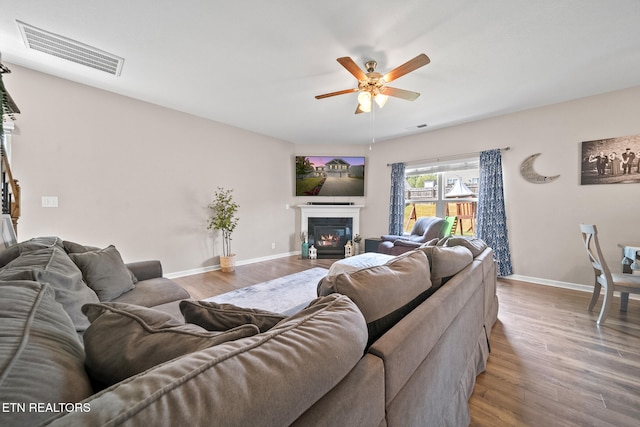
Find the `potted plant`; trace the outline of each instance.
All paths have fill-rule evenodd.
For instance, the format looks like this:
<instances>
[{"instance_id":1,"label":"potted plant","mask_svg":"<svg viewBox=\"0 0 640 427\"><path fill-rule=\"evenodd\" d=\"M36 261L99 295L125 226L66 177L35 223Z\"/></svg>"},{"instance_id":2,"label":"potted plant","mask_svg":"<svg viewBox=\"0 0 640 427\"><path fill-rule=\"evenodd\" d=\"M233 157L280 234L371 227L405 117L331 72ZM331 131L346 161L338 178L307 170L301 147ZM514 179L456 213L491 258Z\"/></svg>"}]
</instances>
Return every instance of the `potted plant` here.
<instances>
[{"instance_id":1,"label":"potted plant","mask_svg":"<svg viewBox=\"0 0 640 427\"><path fill-rule=\"evenodd\" d=\"M360 243L362 239L360 235L358 234L357 234L353 237L354 247L354 255L359 255L360 253Z\"/></svg>"},{"instance_id":2,"label":"potted plant","mask_svg":"<svg viewBox=\"0 0 640 427\"><path fill-rule=\"evenodd\" d=\"M235 270L235 254L231 252L231 236L238 223L238 217L236 216L239 206L233 200L233 190L226 189L218 187L215 193L213 202L208 206L214 213L209 219L207 228L221 231L223 240L223 253L220 257L220 264L222 272L231 272Z\"/></svg>"}]
</instances>

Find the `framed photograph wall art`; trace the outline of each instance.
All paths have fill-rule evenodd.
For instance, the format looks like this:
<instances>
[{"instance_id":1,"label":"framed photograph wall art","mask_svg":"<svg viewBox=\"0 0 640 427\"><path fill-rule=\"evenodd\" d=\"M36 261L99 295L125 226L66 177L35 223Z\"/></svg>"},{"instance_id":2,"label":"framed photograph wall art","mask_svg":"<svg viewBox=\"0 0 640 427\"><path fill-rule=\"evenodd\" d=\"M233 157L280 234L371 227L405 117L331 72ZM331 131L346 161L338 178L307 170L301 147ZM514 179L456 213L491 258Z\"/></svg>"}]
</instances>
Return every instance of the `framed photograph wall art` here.
<instances>
[{"instance_id":1,"label":"framed photograph wall art","mask_svg":"<svg viewBox=\"0 0 640 427\"><path fill-rule=\"evenodd\" d=\"M582 142L581 163L581 185L602 184L640 183L640 135L633 135Z\"/></svg>"}]
</instances>

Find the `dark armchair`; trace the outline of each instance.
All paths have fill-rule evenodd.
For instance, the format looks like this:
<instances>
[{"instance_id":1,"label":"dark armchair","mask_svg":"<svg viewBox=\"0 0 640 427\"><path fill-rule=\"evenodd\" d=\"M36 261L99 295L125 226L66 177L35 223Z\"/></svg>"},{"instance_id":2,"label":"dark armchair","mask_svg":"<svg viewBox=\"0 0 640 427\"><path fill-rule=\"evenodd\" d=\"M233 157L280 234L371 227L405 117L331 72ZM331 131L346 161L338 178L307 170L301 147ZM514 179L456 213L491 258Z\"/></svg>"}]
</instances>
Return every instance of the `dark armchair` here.
<instances>
[{"instance_id":1,"label":"dark armchair","mask_svg":"<svg viewBox=\"0 0 640 427\"><path fill-rule=\"evenodd\" d=\"M444 219L437 217L421 217L416 222L410 234L396 235L385 235L381 236L382 241L378 244L378 252L391 255L398 255L414 249L431 240L444 237L445 228L447 224Z\"/></svg>"}]
</instances>

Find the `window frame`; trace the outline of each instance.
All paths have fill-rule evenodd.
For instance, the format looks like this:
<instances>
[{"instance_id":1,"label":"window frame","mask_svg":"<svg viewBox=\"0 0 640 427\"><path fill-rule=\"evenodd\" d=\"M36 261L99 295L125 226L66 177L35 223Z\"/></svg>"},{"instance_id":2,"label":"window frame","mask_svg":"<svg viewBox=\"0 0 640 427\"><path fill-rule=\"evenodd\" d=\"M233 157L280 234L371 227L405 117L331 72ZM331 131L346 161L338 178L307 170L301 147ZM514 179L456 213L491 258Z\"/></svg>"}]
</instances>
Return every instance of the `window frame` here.
<instances>
[{"instance_id":1,"label":"window frame","mask_svg":"<svg viewBox=\"0 0 640 427\"><path fill-rule=\"evenodd\" d=\"M405 173L405 183L409 182L407 178L411 176L430 175L437 175L436 190L436 197L432 199L422 199L420 200L405 198L405 208L412 203L421 204L426 204L431 203L435 204L435 215L442 218L446 217L447 207L448 203L470 202L475 203L477 208L478 196L479 187L476 187L476 197L452 198L446 198L445 195L448 179L456 180L455 176L451 177L452 173L473 170L478 172L478 178L473 177L469 180L471 184L479 185L479 154L478 156L451 159L447 161L443 161L436 159L422 163L412 165L406 168ZM404 223L408 224L408 219L405 214ZM411 189L405 188L405 194L409 193Z\"/></svg>"}]
</instances>

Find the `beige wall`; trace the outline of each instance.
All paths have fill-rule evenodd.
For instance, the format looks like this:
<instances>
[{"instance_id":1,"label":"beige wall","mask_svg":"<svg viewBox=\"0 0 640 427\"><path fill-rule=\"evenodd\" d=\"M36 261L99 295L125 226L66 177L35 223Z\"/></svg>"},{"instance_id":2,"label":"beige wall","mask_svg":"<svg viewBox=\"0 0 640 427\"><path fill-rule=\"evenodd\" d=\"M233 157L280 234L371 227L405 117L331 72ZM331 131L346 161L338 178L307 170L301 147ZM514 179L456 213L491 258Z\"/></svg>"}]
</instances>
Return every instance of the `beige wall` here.
<instances>
[{"instance_id":1,"label":"beige wall","mask_svg":"<svg viewBox=\"0 0 640 427\"><path fill-rule=\"evenodd\" d=\"M385 164L402 161L411 161L478 151L495 148L512 147L502 155L507 209L507 218L514 274L552 281L592 285L593 279L578 229L579 222L596 223L601 234L601 244L607 260L614 268L619 269L620 255L619 242L640 242L640 227L637 222L640 209L640 184L624 184L580 186L581 141L640 134L640 87L626 90L484 120L376 144L369 163L369 188L378 188L381 196L368 199L362 226L368 234L374 235L387 228L387 208L390 169ZM526 157L536 153L542 153L535 162L535 170L544 175L562 175L557 181L544 184L533 184L524 180L519 173L520 164Z\"/></svg>"},{"instance_id":2,"label":"beige wall","mask_svg":"<svg viewBox=\"0 0 640 427\"><path fill-rule=\"evenodd\" d=\"M240 261L289 253L294 230L295 209L285 210L285 204L293 204L293 144L267 137L53 77L16 66L11 66L13 73L4 80L21 110L13 139L13 173L20 181L23 193L22 217L19 224L19 240L41 235L55 235L82 243L100 246L114 244L121 250L124 260L161 259L167 273L204 268L217 264L221 248L219 240L214 244L212 233L206 230L209 203L217 186L235 188L235 197L240 206L240 221L231 244ZM42 208L41 196L59 196L59 208Z\"/></svg>"},{"instance_id":3,"label":"beige wall","mask_svg":"<svg viewBox=\"0 0 640 427\"><path fill-rule=\"evenodd\" d=\"M370 152L367 145L336 146L292 144L35 72L18 66L11 66L13 73L4 80L21 110L13 139L13 168L23 188L23 214L19 228L19 240L46 234L97 246L116 244L127 261L155 258L161 259L167 273L178 273L217 265L220 245L205 228L209 202L217 185L234 189L240 207L240 221L232 245L242 263L298 251L299 211L293 207L309 199L293 197L293 156L298 155L367 155L366 197L350 200L367 206L362 210L361 231L364 236L376 236L387 232L390 169L386 163L418 160L508 146L512 149L503 154L506 203L514 269L517 275L571 283L592 283L578 231L578 222L595 222L600 228L607 258L612 263L619 262L618 241L640 241L640 228L634 226L640 204L639 185L579 186L580 141L640 133L640 88L636 88L443 129L391 141L377 142ZM529 184L519 174L519 165L527 156L541 152L535 164L536 171L546 175L562 174L559 180L546 184ZM60 208L41 208L41 196L59 196Z\"/></svg>"}]
</instances>

